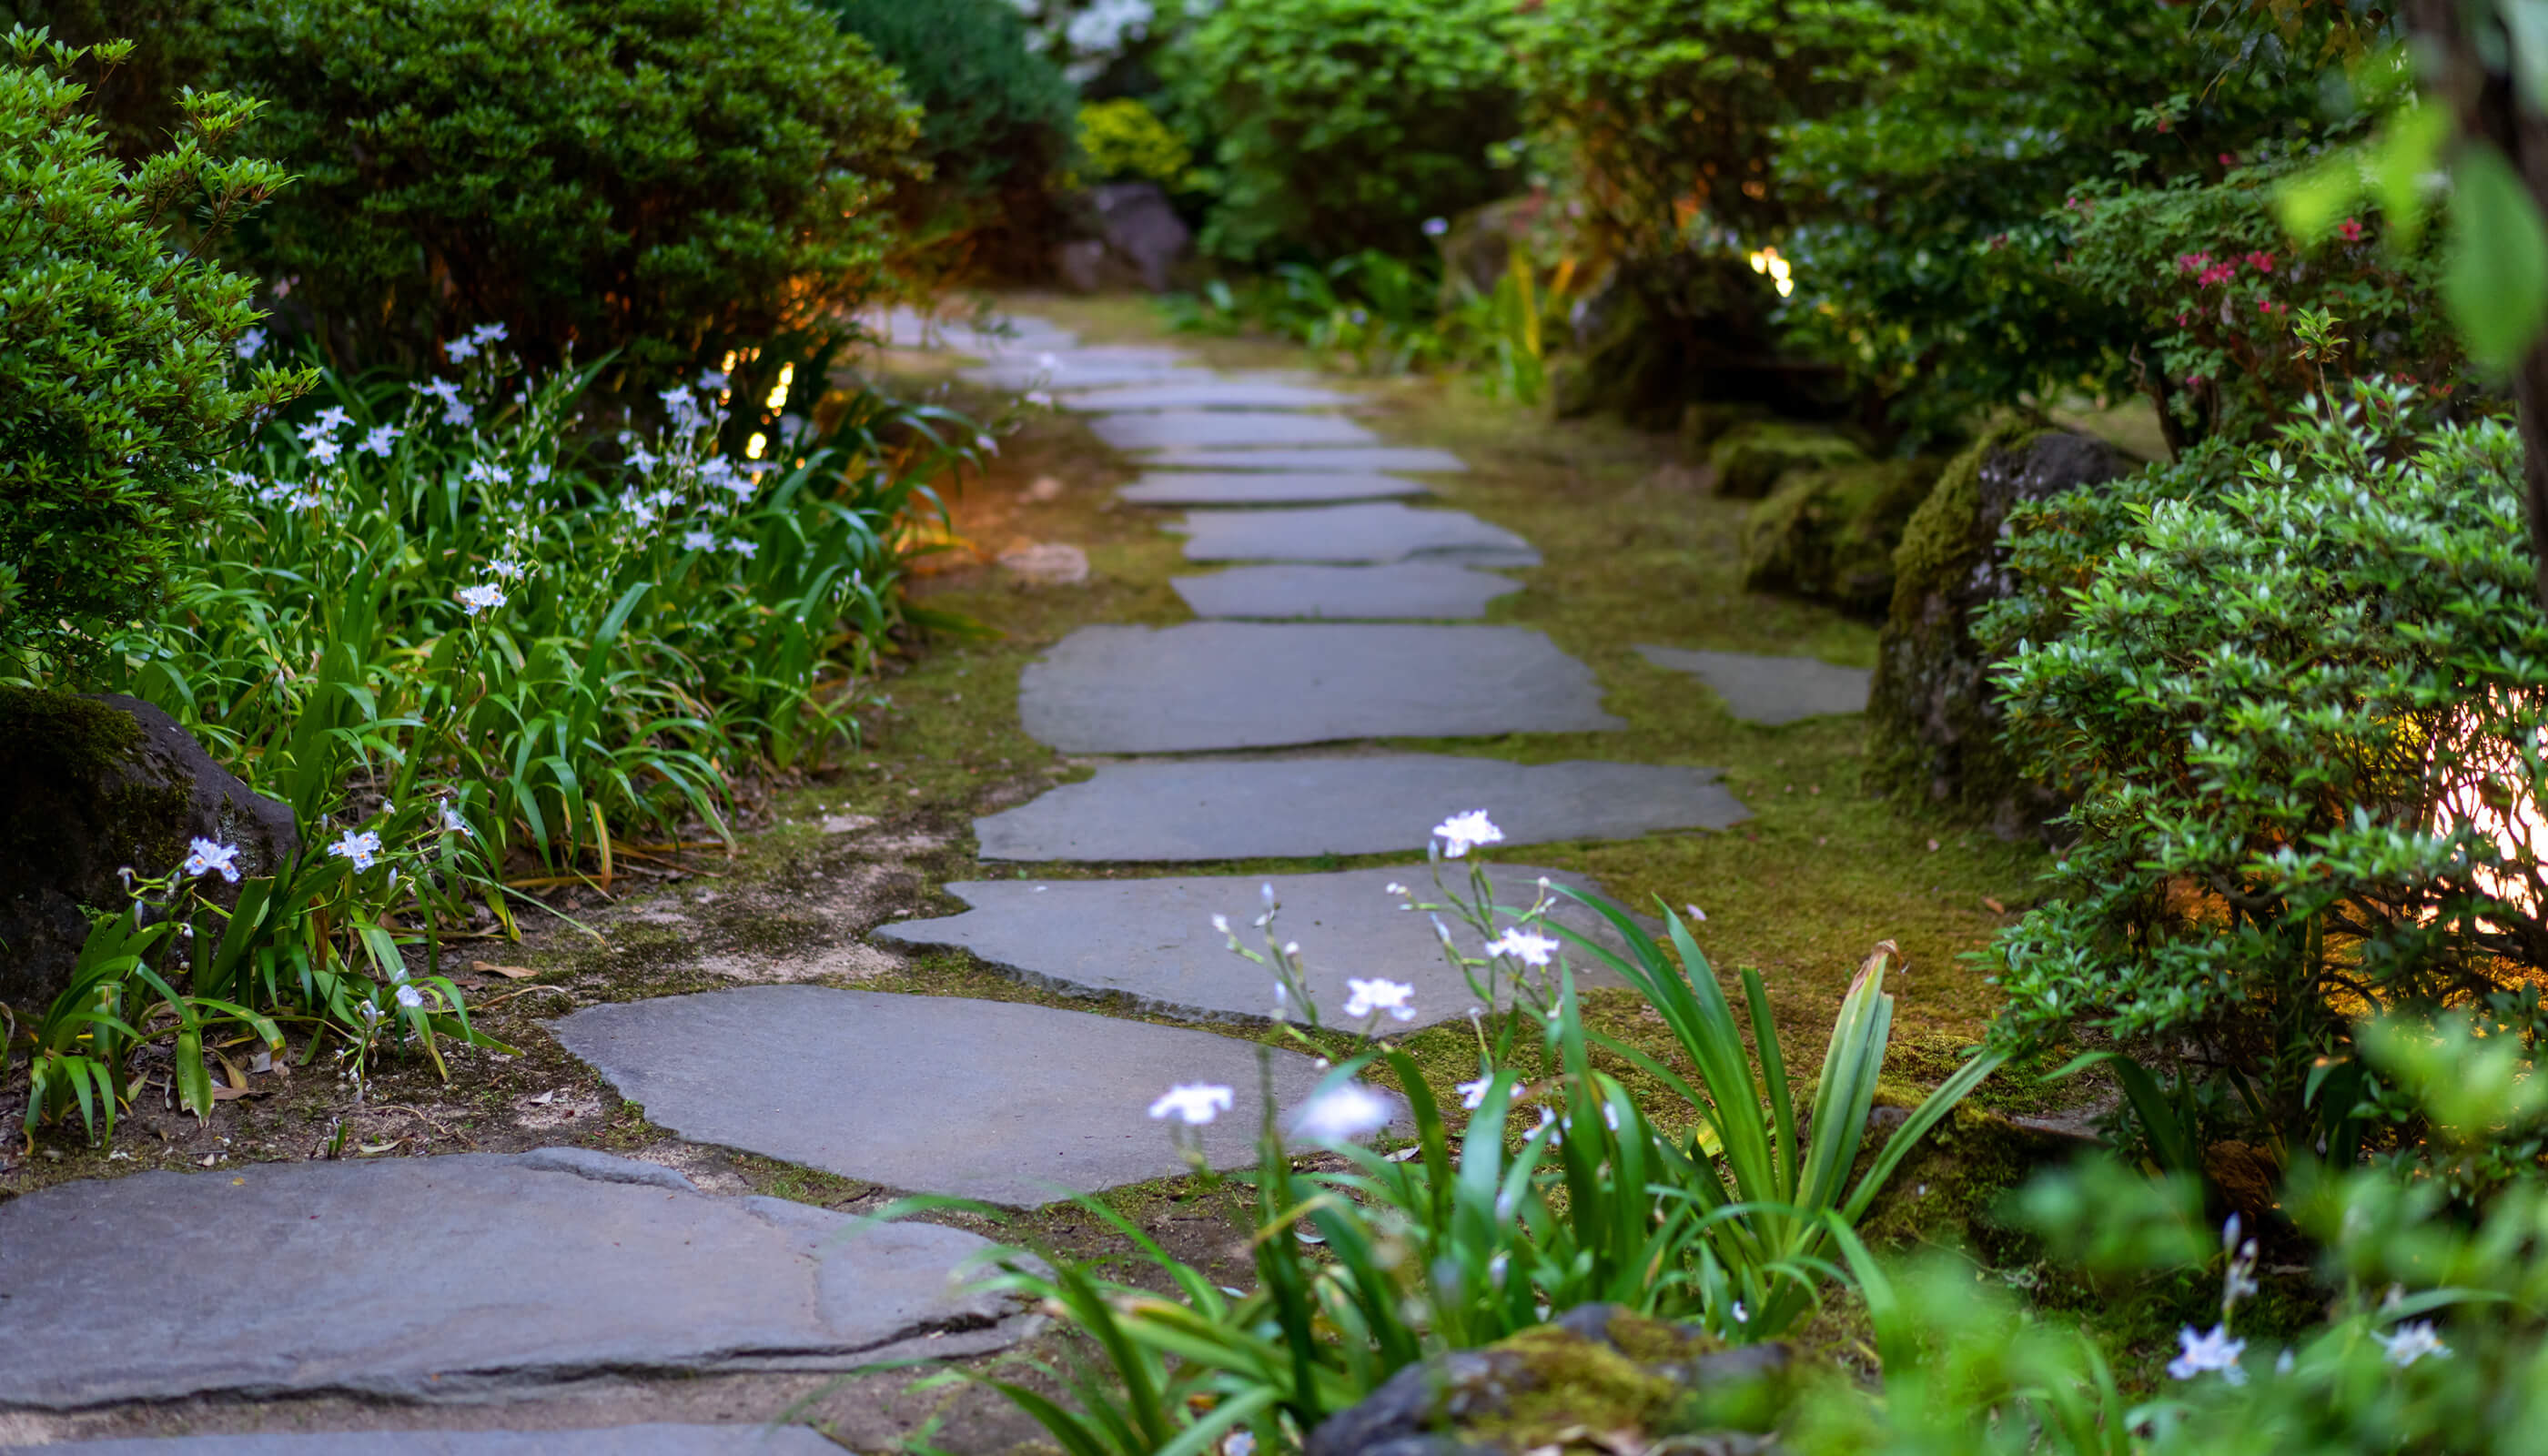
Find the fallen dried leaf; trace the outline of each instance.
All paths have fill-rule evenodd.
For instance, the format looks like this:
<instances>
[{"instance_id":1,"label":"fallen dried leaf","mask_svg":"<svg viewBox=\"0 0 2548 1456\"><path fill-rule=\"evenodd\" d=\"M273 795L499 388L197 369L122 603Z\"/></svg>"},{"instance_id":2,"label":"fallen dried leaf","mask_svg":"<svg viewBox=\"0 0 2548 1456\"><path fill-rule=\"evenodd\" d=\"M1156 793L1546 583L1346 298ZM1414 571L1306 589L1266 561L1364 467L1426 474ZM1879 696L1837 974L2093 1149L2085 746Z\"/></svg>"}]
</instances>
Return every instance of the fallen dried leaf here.
<instances>
[{"instance_id":1,"label":"fallen dried leaf","mask_svg":"<svg viewBox=\"0 0 2548 1456\"><path fill-rule=\"evenodd\" d=\"M471 962L471 970L495 973L512 979L525 978L539 973L535 968L478 960Z\"/></svg>"},{"instance_id":2,"label":"fallen dried leaf","mask_svg":"<svg viewBox=\"0 0 2548 1456\"><path fill-rule=\"evenodd\" d=\"M1990 911L1996 914L2008 914L2006 905L1996 898L1989 896L1984 896L1981 901Z\"/></svg>"}]
</instances>

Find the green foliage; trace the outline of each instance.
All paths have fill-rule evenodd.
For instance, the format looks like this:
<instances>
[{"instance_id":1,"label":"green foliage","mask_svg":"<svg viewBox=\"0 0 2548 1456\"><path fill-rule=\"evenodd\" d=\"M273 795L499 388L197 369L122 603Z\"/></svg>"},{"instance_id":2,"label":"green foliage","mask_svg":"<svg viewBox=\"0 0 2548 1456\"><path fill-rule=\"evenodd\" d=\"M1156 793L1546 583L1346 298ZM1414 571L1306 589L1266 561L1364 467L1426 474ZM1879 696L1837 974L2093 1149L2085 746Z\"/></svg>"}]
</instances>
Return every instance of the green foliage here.
<instances>
[{"instance_id":1,"label":"green foliage","mask_svg":"<svg viewBox=\"0 0 2548 1456\"><path fill-rule=\"evenodd\" d=\"M1093 181L1148 180L1172 193L1197 191L1203 180L1194 167L1191 148L1145 103L1130 97L1084 104L1078 110L1078 137L1086 176Z\"/></svg>"},{"instance_id":2,"label":"green foliage","mask_svg":"<svg viewBox=\"0 0 2548 1456\"><path fill-rule=\"evenodd\" d=\"M1175 81L1184 102L1218 145L1213 159L1222 191L1201 238L1206 250L1245 262L1304 255L1324 261L1366 249L1407 257L1424 249L1422 223L1482 204L1511 190L1508 168L1491 159L1490 148L1517 135L1521 118L1508 47L1515 29L1509 6L1495 0L1255 0L1222 7L1199 27L1176 59Z\"/></svg>"},{"instance_id":3,"label":"green foliage","mask_svg":"<svg viewBox=\"0 0 2548 1456\"><path fill-rule=\"evenodd\" d=\"M878 203L903 170L916 120L865 46L793 0L464 0L427 6L357 0L315 7L281 0L241 0L222 13L222 76L270 102L261 137L303 179L258 228L242 232L243 256L291 287L287 301L338 365L439 361L442 341L475 320L501 319L536 362L616 354L627 380L659 380L789 332L824 333L874 288L891 228Z\"/></svg>"},{"instance_id":4,"label":"green foliage","mask_svg":"<svg viewBox=\"0 0 2548 1456\"><path fill-rule=\"evenodd\" d=\"M2244 1069L2270 1135L2294 1134L2323 1057L2345 1054L2344 1004L2427 1007L2485 997L2548 957L2548 873L2530 834L2548 754L2548 626L2527 600L2533 571L2522 531L2519 444L2500 422L2418 428L2412 387L2367 381L2350 386L2335 416L2321 410L2287 423L2272 448L2214 445L2117 486L2024 506L2012 515L2015 570L2028 590L1992 610L1977 634L2011 649L1995 678L2012 738L2040 774L2078 792L2056 896L2002 934L1992 952L2008 1001L1999 1032L2013 1042L2086 1029L2130 1043L2191 1044L2200 1061ZM2321 1100L2322 1121L2347 1116L2346 1098Z\"/></svg>"},{"instance_id":5,"label":"green foliage","mask_svg":"<svg viewBox=\"0 0 2548 1456\"><path fill-rule=\"evenodd\" d=\"M1054 197L1074 147L1074 91L1054 61L1029 47L1027 23L1007 0L820 0L846 31L860 38L898 72L904 94L922 108L919 157L930 167L930 182L915 191L914 222L936 229L1002 231L1013 247L1040 242L1054 218Z\"/></svg>"},{"instance_id":6,"label":"green foliage","mask_svg":"<svg viewBox=\"0 0 2548 1456\"><path fill-rule=\"evenodd\" d=\"M11 31L0 63L0 194L13 221L0 234L0 655L33 650L69 669L93 657L98 634L154 607L165 577L227 493L207 466L237 443L243 425L309 387L309 377L267 366L243 382L232 378L233 346L256 320L248 282L203 257L204 249L286 181L273 162L228 155L256 107L232 95L189 94L176 141L132 167L113 160L72 67L91 57L111 67L130 47L89 52L47 44L42 32Z\"/></svg>"}]
</instances>

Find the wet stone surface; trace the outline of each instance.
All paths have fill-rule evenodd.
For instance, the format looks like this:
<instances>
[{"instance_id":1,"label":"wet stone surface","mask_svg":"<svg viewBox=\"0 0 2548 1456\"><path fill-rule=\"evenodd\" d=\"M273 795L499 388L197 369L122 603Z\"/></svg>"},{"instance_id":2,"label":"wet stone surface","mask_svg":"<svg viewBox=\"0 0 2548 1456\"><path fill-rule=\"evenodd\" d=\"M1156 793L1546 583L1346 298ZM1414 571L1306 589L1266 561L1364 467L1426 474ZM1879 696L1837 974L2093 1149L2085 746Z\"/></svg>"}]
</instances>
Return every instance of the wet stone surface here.
<instances>
[{"instance_id":1,"label":"wet stone surface","mask_svg":"<svg viewBox=\"0 0 2548 1456\"><path fill-rule=\"evenodd\" d=\"M1775 727L1817 716L1861 713L1866 706L1871 674L1868 670L1840 667L1811 658L1759 655L1639 645L1636 651L1655 666L1695 676L1723 700L1729 712L1739 720Z\"/></svg>"},{"instance_id":2,"label":"wet stone surface","mask_svg":"<svg viewBox=\"0 0 2548 1456\"><path fill-rule=\"evenodd\" d=\"M1367 473L1217 473L1172 471L1149 474L1118 491L1119 500L1141 505L1275 506L1426 496L1432 491L1421 483L1386 475Z\"/></svg>"},{"instance_id":3,"label":"wet stone surface","mask_svg":"<svg viewBox=\"0 0 2548 1456\"><path fill-rule=\"evenodd\" d=\"M1173 412L1133 412L1099 416L1091 422L1092 432L1115 449L1138 452L1190 449L1368 445L1379 441L1374 432L1344 417L1326 414L1215 411L1198 410Z\"/></svg>"},{"instance_id":4,"label":"wet stone surface","mask_svg":"<svg viewBox=\"0 0 2548 1456\"><path fill-rule=\"evenodd\" d=\"M1324 472L1364 474L1394 472L1428 473L1462 473L1468 468L1455 454L1433 448L1378 445L1321 448L1187 449L1163 452L1148 462L1154 467L1207 471Z\"/></svg>"},{"instance_id":5,"label":"wet stone surface","mask_svg":"<svg viewBox=\"0 0 2548 1456\"><path fill-rule=\"evenodd\" d=\"M1066 991L1124 994L1143 1006L1182 1015L1266 1021L1273 1017L1275 982L1267 970L1230 953L1210 917L1224 914L1251 949L1262 951L1261 937L1248 926L1263 911L1259 876L1185 876L1117 880L957 882L945 887L974 908L958 916L891 924L873 934L913 945L958 947L1013 974ZM1414 985L1414 1027L1461 1019L1484 1000L1447 961L1425 916L1405 911L1386 885L1405 880L1430 900L1441 899L1420 866L1277 876L1272 882L1282 904L1275 934L1301 945L1323 1023L1342 1026L1348 977L1380 977ZM1538 875L1585 888L1582 877L1525 865L1498 864L1492 871L1498 903L1518 909L1532 902ZM1617 948L1615 936L1589 911L1569 902L1552 917ZM1578 964L1579 985L1618 984ZM1464 950L1476 954L1477 939L1455 926Z\"/></svg>"},{"instance_id":6,"label":"wet stone surface","mask_svg":"<svg viewBox=\"0 0 2548 1456\"><path fill-rule=\"evenodd\" d=\"M1522 537L1462 511L1416 508L1396 500L1282 509L1190 512L1177 527L1188 534L1184 555L1193 561L1264 561L1384 564L1418 558L1486 566L1526 567L1539 565L1540 556Z\"/></svg>"},{"instance_id":7,"label":"wet stone surface","mask_svg":"<svg viewBox=\"0 0 2548 1456\"><path fill-rule=\"evenodd\" d=\"M1028 1004L794 986L767 986L590 1007L549 1025L563 1046L598 1068L621 1094L687 1140L732 1147L909 1192L945 1194L1022 1207L1187 1171L1162 1125L1145 1115L1152 1101L1174 1084L1204 1082L1231 1087L1234 1105L1200 1132L1204 1153L1219 1168L1251 1163L1260 1116L1258 1047L1232 1038ZM1277 1050L1272 1061L1278 1108L1306 1098L1320 1076L1308 1057Z\"/></svg>"},{"instance_id":8,"label":"wet stone surface","mask_svg":"<svg viewBox=\"0 0 2548 1456\"><path fill-rule=\"evenodd\" d=\"M1263 619L1318 618L1348 620L1455 620L1483 618L1489 601L1520 589L1519 582L1467 567L1433 561L1372 566L1286 565L1243 566L1208 575L1172 579L1171 586L1199 617Z\"/></svg>"},{"instance_id":9,"label":"wet stone surface","mask_svg":"<svg viewBox=\"0 0 2548 1456\"><path fill-rule=\"evenodd\" d=\"M1288 381L1240 376L1186 383L1127 386L1065 395L1057 401L1061 409L1077 412L1123 413L1138 411L1201 410L1283 410L1334 409L1359 404L1357 395Z\"/></svg>"},{"instance_id":10,"label":"wet stone surface","mask_svg":"<svg viewBox=\"0 0 2548 1456\"><path fill-rule=\"evenodd\" d=\"M1535 766L1452 755L1390 755L1332 758L1114 764L1101 767L1093 779L1052 789L1024 806L974 821L982 859L1027 862L1168 862L1422 852L1432 826L1454 814L1489 805L1508 845L1626 838L1663 830L1727 827L1748 816L1745 807L1705 769L1578 761Z\"/></svg>"},{"instance_id":11,"label":"wet stone surface","mask_svg":"<svg viewBox=\"0 0 2548 1456\"><path fill-rule=\"evenodd\" d=\"M1503 626L1207 621L1171 627L1092 626L1070 634L1022 674L1019 711L1028 734L1063 752L1134 754L1237 749L1391 737L1449 737L1618 729L1625 723L1600 708L1600 690L1591 671L1533 629Z\"/></svg>"},{"instance_id":12,"label":"wet stone surface","mask_svg":"<svg viewBox=\"0 0 2548 1456\"><path fill-rule=\"evenodd\" d=\"M909 1223L839 1240L851 1218L780 1199L708 1197L667 1168L585 1149L555 1148L519 1155L464 1154L370 1161L241 1164L196 1174L156 1171L56 1185L0 1206L0 1406L62 1410L116 1401L340 1392L401 1400L480 1399L616 1372L845 1369L932 1333L931 1351L995 1349L1015 1335L999 1302L958 1292L951 1278L989 1243L961 1230ZM323 1299L276 1284L275 1270L319 1271ZM185 1278L134 1280L136 1250Z\"/></svg>"}]
</instances>

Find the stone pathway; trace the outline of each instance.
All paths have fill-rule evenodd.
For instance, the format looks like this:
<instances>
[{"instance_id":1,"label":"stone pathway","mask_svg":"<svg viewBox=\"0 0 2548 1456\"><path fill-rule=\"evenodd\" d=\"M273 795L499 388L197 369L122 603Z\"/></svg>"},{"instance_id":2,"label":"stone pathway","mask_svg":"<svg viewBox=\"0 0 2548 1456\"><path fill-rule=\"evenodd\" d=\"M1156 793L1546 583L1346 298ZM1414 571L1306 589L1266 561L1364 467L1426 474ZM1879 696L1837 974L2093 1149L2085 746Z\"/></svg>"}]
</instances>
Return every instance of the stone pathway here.
<instances>
[{"instance_id":1,"label":"stone pathway","mask_svg":"<svg viewBox=\"0 0 2548 1456\"><path fill-rule=\"evenodd\" d=\"M1022 674L1018 711L1029 734L1064 754L1104 756L1093 776L975 822L982 862L1148 865L1389 854L1398 867L1278 874L1282 934L1308 947L1315 998L1338 1021L1346 971L1413 983L1416 1027L1458 1021L1483 999L1385 884L1420 876L1427 827L1454 812L1488 808L1515 847L1727 828L1748 814L1707 769L1389 751L1386 742L1619 729L1591 671L1535 629L1481 621L1540 559L1528 541L1463 511L1407 503L1465 464L1442 450L1390 444L1347 412L1357 397L1289 377L1219 374L1170 346L1093 345L1031 318L997 330L938 329L898 314L879 330L891 344L971 356L963 377L1002 389L1046 392L1145 471L1118 494L1128 506L1182 506L1187 559L1231 566L1174 582L1199 620L1169 627L1095 625L1073 631ZM870 1361L994 1350L1018 1339L1030 1317L961 1283L986 1241L958 1229L910 1222L844 1237L854 1220L804 1203L710 1193L669 1168L583 1149L255 1165L66 1183L0 1206L0 1440L10 1413L136 1403L324 1396L390 1403L512 1402L607 1376L846 1369ZM1173 1082L1222 1082L1236 1095L1198 1145L1216 1167L1244 1163L1261 1117L1258 1046L1241 1036L1025 1003L766 983L587 1007L548 1025L560 1043L675 1135L903 1193L952 1195L1022 1207L1181 1173L1186 1165L1145 1108ZM1275 1010L1269 976L1228 953L1211 917L1253 918L1262 877L1194 872L1100 878L984 879L945 885L966 911L884 926L875 942L955 949L1043 987L1192 1021L1261 1026ZM92 1442L81 1450L182 1456L484 1456L838 1450L804 1428L661 1423L579 1430L377 1430ZM1697 674L1740 715L1773 724L1864 704L1864 673L1652 646L1649 661ZM797 955L809 975L854 975L877 948L839 938ZM1289 1052L1268 1062L1277 1115L1310 1094L1320 1068ZM1543 871L1524 864L1493 870L1503 903L1527 903ZM1570 903L1558 918L1598 939L1609 928Z\"/></svg>"}]
</instances>

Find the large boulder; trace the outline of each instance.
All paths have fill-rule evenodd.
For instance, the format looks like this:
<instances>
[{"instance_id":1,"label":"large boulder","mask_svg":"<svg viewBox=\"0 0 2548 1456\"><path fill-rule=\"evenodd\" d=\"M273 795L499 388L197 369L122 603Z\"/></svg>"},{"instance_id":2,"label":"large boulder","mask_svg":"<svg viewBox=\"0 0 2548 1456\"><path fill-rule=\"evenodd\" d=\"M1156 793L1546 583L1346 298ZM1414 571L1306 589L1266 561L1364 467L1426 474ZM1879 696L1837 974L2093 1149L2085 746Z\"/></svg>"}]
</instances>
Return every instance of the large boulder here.
<instances>
[{"instance_id":1,"label":"large boulder","mask_svg":"<svg viewBox=\"0 0 2548 1456\"><path fill-rule=\"evenodd\" d=\"M1896 553L1894 588L1869 700L1869 774L1876 783L1956 806L1983 820L2005 839L2038 832L2066 806L2051 789L2025 778L1999 743L2001 719L1987 675L1996 664L1971 633L1975 614L2014 592L2002 524L2016 504L2114 480L2135 467L2127 456L2103 440L2068 432L2012 424L1989 433L1950 464L1908 524Z\"/></svg>"},{"instance_id":2,"label":"large boulder","mask_svg":"<svg viewBox=\"0 0 2548 1456\"><path fill-rule=\"evenodd\" d=\"M1668 1324L1606 1304L1591 1304L1485 1348L1451 1352L1404 1368L1358 1405L1325 1418L1309 1436L1305 1456L1520 1456L1596 1431L1608 1448L1668 1450L1693 1456L1755 1456L1775 1450L1770 1434L1788 1397L1789 1350L1777 1342L1736 1348L1690 1326Z\"/></svg>"},{"instance_id":3,"label":"large boulder","mask_svg":"<svg viewBox=\"0 0 2548 1456\"><path fill-rule=\"evenodd\" d=\"M1437 244L1444 269L1438 304L1446 314L1460 304L1467 292L1490 297L1508 274L1516 247L1527 249L1531 231L1542 220L1549 206L1546 193L1532 193L1480 206L1451 218Z\"/></svg>"},{"instance_id":4,"label":"large boulder","mask_svg":"<svg viewBox=\"0 0 2548 1456\"><path fill-rule=\"evenodd\" d=\"M1163 190L1153 182L1136 181L1102 185L1089 190L1088 199L1109 261L1129 271L1139 286L1154 294L1169 290L1176 271L1192 250L1192 232L1175 212Z\"/></svg>"},{"instance_id":5,"label":"large boulder","mask_svg":"<svg viewBox=\"0 0 2548 1456\"><path fill-rule=\"evenodd\" d=\"M211 759L197 741L157 708L126 696L85 697L0 686L0 1000L23 1013L41 1010L65 987L88 929L88 909L114 909L128 902L121 869L153 876L177 867L198 836L237 847L242 878L272 874L300 852L293 811L256 793ZM234 906L237 888L216 873L197 881L210 900Z\"/></svg>"},{"instance_id":6,"label":"large boulder","mask_svg":"<svg viewBox=\"0 0 2548 1456\"><path fill-rule=\"evenodd\" d=\"M1865 460L1864 452L1852 441L1828 430L1786 421L1767 420L1736 426L1718 437L1707 453L1716 495L1729 499L1758 500L1771 497L1790 472Z\"/></svg>"},{"instance_id":7,"label":"large boulder","mask_svg":"<svg viewBox=\"0 0 2548 1456\"><path fill-rule=\"evenodd\" d=\"M1907 523L1937 482L1945 461L1931 458L1852 463L1788 472L1773 495L1750 511L1741 540L1744 589L1783 593L1824 601L1861 616L1881 616L1893 597L1894 555Z\"/></svg>"},{"instance_id":8,"label":"large boulder","mask_svg":"<svg viewBox=\"0 0 2548 1456\"><path fill-rule=\"evenodd\" d=\"M1569 346L1552 369L1552 403L1561 418L1607 411L1643 428L1675 429L1688 404L1700 401L1761 406L1767 412L1798 418L1835 418L1851 406L1845 374L1827 361L1782 353L1772 318L1779 301L1767 280L1753 273L1740 258L1688 252L1664 262L1615 267L1584 290L1570 309Z\"/></svg>"}]
</instances>

